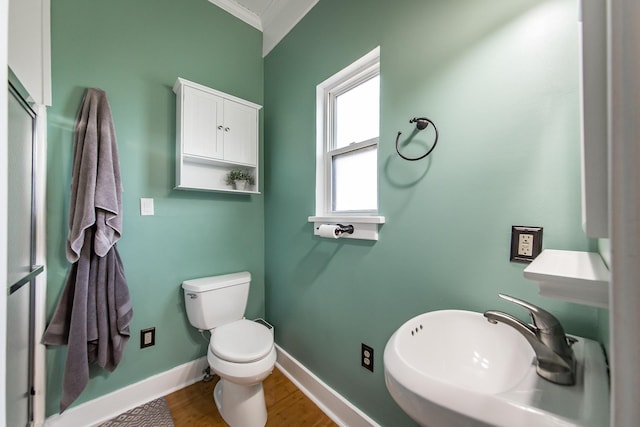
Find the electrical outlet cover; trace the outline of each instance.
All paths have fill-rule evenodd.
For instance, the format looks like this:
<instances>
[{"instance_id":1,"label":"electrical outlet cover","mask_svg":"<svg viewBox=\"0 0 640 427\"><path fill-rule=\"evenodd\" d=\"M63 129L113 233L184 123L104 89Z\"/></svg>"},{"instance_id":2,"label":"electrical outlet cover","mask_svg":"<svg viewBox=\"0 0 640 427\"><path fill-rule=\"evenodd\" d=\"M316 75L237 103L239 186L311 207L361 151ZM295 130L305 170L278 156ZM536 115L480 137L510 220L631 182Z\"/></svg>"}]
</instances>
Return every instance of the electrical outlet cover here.
<instances>
[{"instance_id":1,"label":"electrical outlet cover","mask_svg":"<svg viewBox=\"0 0 640 427\"><path fill-rule=\"evenodd\" d=\"M510 261L514 262L529 263L535 259L542 252L542 245L543 227L512 226L511 241Z\"/></svg>"},{"instance_id":2,"label":"electrical outlet cover","mask_svg":"<svg viewBox=\"0 0 640 427\"><path fill-rule=\"evenodd\" d=\"M373 372L374 370L374 350L370 347L363 343L361 343L361 366Z\"/></svg>"},{"instance_id":3,"label":"electrical outlet cover","mask_svg":"<svg viewBox=\"0 0 640 427\"><path fill-rule=\"evenodd\" d=\"M140 331L140 349L156 345L155 344L155 327L150 328L144 329Z\"/></svg>"}]
</instances>

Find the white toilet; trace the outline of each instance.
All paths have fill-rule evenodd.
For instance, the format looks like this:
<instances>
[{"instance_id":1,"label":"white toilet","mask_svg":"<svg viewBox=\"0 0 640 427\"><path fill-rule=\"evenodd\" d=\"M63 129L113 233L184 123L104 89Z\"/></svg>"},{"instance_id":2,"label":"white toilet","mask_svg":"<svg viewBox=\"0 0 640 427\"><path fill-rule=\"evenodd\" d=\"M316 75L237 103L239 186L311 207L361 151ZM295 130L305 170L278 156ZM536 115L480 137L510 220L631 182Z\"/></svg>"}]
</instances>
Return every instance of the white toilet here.
<instances>
[{"instance_id":1,"label":"white toilet","mask_svg":"<svg viewBox=\"0 0 640 427\"><path fill-rule=\"evenodd\" d=\"M219 411L226 423L233 427L262 427L266 424L267 414L262 382L272 371L276 360L276 353L272 330L259 323L244 318L249 291L251 276L249 272L242 272L183 281L182 286L184 290L186 310L190 323L200 330L208 330L212 333L207 354L208 365L221 378L214 390L214 400Z\"/></svg>"}]
</instances>

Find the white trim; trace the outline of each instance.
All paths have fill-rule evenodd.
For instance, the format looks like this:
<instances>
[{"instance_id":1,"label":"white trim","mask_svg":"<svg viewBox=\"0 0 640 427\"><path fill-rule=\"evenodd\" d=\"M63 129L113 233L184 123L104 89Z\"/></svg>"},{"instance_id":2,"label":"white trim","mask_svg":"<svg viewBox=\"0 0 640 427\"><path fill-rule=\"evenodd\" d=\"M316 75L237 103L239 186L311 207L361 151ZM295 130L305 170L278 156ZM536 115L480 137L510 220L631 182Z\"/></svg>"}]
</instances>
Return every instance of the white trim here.
<instances>
[{"instance_id":1,"label":"white trim","mask_svg":"<svg viewBox=\"0 0 640 427\"><path fill-rule=\"evenodd\" d=\"M52 416L46 419L45 427L91 426L95 426L135 407L188 386L202 379L202 372L208 365L206 356L153 376L72 408L61 414Z\"/></svg>"},{"instance_id":2,"label":"white trim","mask_svg":"<svg viewBox=\"0 0 640 427\"><path fill-rule=\"evenodd\" d=\"M325 117L329 116L328 111L325 93L325 88L323 84L316 86L316 155L315 208L316 216L325 215L326 195L326 188L327 184L325 178L325 164L326 160L324 144L326 130Z\"/></svg>"},{"instance_id":3,"label":"white trim","mask_svg":"<svg viewBox=\"0 0 640 427\"><path fill-rule=\"evenodd\" d=\"M385 217L376 215L366 216L362 216L362 214L356 215L326 216L309 216L308 221L314 223L314 235L320 236L319 227L324 224L335 225L339 224L346 225L352 225L355 231L351 234L343 233L340 238L367 240L372 240L377 241L379 237L379 225L385 223Z\"/></svg>"},{"instance_id":4,"label":"white trim","mask_svg":"<svg viewBox=\"0 0 640 427\"><path fill-rule=\"evenodd\" d=\"M333 106L335 95L341 93L370 78L380 73L380 45L363 56L325 80L316 86L316 185L315 210L316 216L332 217L341 215L341 213L331 213L331 158L333 147L333 138L327 134L333 130ZM344 148L345 152L357 149L363 144L357 144ZM360 216L370 216L366 213L361 212ZM371 215L377 215L377 210ZM376 239L377 241L377 226L376 228Z\"/></svg>"},{"instance_id":5,"label":"white trim","mask_svg":"<svg viewBox=\"0 0 640 427\"><path fill-rule=\"evenodd\" d=\"M41 42L42 50L42 77L41 75L42 81L41 86L42 90L41 99L42 103L46 106L52 106L52 85L51 62L51 35L50 24L51 20L50 15L50 0L42 0L42 9L41 14L42 20L41 24L42 32L42 38Z\"/></svg>"},{"instance_id":6,"label":"white trim","mask_svg":"<svg viewBox=\"0 0 640 427\"><path fill-rule=\"evenodd\" d=\"M602 0L580 0L580 48L581 64L579 76L580 86L581 153L582 211L582 227L588 237L608 237L608 209L607 198L608 176L607 131L607 105L605 101L607 96L606 25L606 2Z\"/></svg>"},{"instance_id":7,"label":"white trim","mask_svg":"<svg viewBox=\"0 0 640 427\"><path fill-rule=\"evenodd\" d=\"M208 366L206 356L146 379L72 408L59 415L54 415L46 419L45 427L95 426L135 407L193 384L202 378L202 370ZM338 425L353 427L380 427L380 425L326 384L276 344L278 358L275 366Z\"/></svg>"},{"instance_id":8,"label":"white trim","mask_svg":"<svg viewBox=\"0 0 640 427\"><path fill-rule=\"evenodd\" d=\"M263 30L262 25L262 21L258 15L243 7L235 1L231 0L208 0L212 3L234 16L255 28L261 31Z\"/></svg>"},{"instance_id":9,"label":"white trim","mask_svg":"<svg viewBox=\"0 0 640 427\"><path fill-rule=\"evenodd\" d=\"M311 400L330 418L339 426L358 427L379 427L380 425L366 414L330 387L290 355L278 345L276 345L278 355L276 364L277 368Z\"/></svg>"},{"instance_id":10,"label":"white trim","mask_svg":"<svg viewBox=\"0 0 640 427\"><path fill-rule=\"evenodd\" d=\"M37 116L35 173L36 225L36 240L35 244L36 256L35 265L45 265L44 271L36 278L35 287L34 328L34 388L36 392L33 401L33 420L36 427L43 425L45 417L46 389L46 347L39 341L46 326L46 303L47 279L46 256L46 212L47 142L47 111L45 105L37 104L33 106Z\"/></svg>"},{"instance_id":11,"label":"white trim","mask_svg":"<svg viewBox=\"0 0 640 427\"><path fill-rule=\"evenodd\" d=\"M51 105L51 64L50 33L50 0L23 0L21 1L10 2L9 15L9 34L8 38L9 54L9 62L13 71L29 95L28 101Z\"/></svg>"},{"instance_id":12,"label":"white trim","mask_svg":"<svg viewBox=\"0 0 640 427\"><path fill-rule=\"evenodd\" d=\"M360 62L362 59L351 65L334 76L337 80L335 84L333 84L330 90L332 97L335 98L368 81L378 76L380 71L379 57L379 46L378 48L377 57L373 58L369 61Z\"/></svg>"},{"instance_id":13,"label":"white trim","mask_svg":"<svg viewBox=\"0 0 640 427\"><path fill-rule=\"evenodd\" d=\"M611 244L611 265L612 279L610 295L611 399L611 426L626 426L637 425L640 418L640 407L638 403L638 385L640 381L640 372L637 368L637 359L640 352L640 339L637 328L640 323L640 210L640 172L637 167L640 162L640 129L637 125L637 115L640 110L640 87L637 81L640 71L640 49L637 41L640 37L640 28L637 24L637 19L640 14L640 3L636 0L608 0L608 81L609 181L609 213Z\"/></svg>"},{"instance_id":14,"label":"white trim","mask_svg":"<svg viewBox=\"0 0 640 427\"><path fill-rule=\"evenodd\" d=\"M265 10L261 13L256 13L234 0L208 0L213 4L255 28L263 32L262 55L264 57L287 35L308 12L317 4L318 0L272 0Z\"/></svg>"},{"instance_id":15,"label":"white trim","mask_svg":"<svg viewBox=\"0 0 640 427\"><path fill-rule=\"evenodd\" d=\"M343 69L339 71L318 85L323 88L332 87L342 83L347 78L351 75L357 74L365 70L375 64L380 62L380 46L378 46L366 54L362 57Z\"/></svg>"},{"instance_id":16,"label":"white trim","mask_svg":"<svg viewBox=\"0 0 640 427\"><path fill-rule=\"evenodd\" d=\"M380 224L371 221L367 222L358 222L350 220L344 221L338 221L335 219L331 219L327 221L314 222L314 235L321 237L328 237L321 234L320 229L321 225L330 225L334 228L339 224L346 225L350 225L354 228L352 233L343 233L336 237L335 238L346 239L369 240L377 241L379 239L378 224ZM329 238L334 238L333 236Z\"/></svg>"},{"instance_id":17,"label":"white trim","mask_svg":"<svg viewBox=\"0 0 640 427\"><path fill-rule=\"evenodd\" d=\"M0 291L0 346L0 424L4 424L6 419L6 333L7 291L7 209L8 205L7 182L8 177L7 172L8 142L7 144L8 96L8 47L6 41L8 37L8 19L9 11L8 0L0 0L0 40L4 41L0 45L0 80L2 87L0 91L0 133Z\"/></svg>"},{"instance_id":18,"label":"white trim","mask_svg":"<svg viewBox=\"0 0 640 427\"><path fill-rule=\"evenodd\" d=\"M333 216L309 216L308 219L309 222L339 222L358 223L381 224L385 224L385 217L376 215L367 216L355 215L337 215Z\"/></svg>"},{"instance_id":19,"label":"white trim","mask_svg":"<svg viewBox=\"0 0 640 427\"><path fill-rule=\"evenodd\" d=\"M298 24L298 22L317 4L318 0L273 0L272 2L262 15L263 35L263 58Z\"/></svg>"}]
</instances>

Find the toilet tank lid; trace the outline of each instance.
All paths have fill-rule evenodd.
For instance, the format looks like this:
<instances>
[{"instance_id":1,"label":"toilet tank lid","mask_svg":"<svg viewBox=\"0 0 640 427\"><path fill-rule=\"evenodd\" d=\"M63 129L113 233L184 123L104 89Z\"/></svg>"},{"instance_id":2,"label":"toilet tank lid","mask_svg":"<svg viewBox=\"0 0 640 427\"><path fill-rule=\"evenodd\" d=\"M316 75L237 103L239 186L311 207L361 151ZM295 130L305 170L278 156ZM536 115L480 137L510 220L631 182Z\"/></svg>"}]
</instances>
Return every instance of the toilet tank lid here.
<instances>
[{"instance_id":1,"label":"toilet tank lid","mask_svg":"<svg viewBox=\"0 0 640 427\"><path fill-rule=\"evenodd\" d=\"M248 272L239 272L230 274L206 277L182 281L182 289L193 292L204 292L209 290L222 288L239 284L246 283L251 281L251 274Z\"/></svg>"}]
</instances>

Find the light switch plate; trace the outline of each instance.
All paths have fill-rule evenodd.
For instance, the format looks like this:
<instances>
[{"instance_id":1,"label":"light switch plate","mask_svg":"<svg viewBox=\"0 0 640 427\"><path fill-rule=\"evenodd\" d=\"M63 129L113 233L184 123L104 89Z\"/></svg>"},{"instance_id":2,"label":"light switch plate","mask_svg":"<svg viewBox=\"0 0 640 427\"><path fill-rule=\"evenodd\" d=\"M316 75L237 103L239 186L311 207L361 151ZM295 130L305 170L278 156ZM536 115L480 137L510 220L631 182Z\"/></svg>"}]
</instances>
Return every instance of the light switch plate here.
<instances>
[{"instance_id":1,"label":"light switch plate","mask_svg":"<svg viewBox=\"0 0 640 427\"><path fill-rule=\"evenodd\" d=\"M539 255L542 250L542 235L543 227L512 226L511 241L510 261L515 262L529 263Z\"/></svg>"},{"instance_id":2,"label":"light switch plate","mask_svg":"<svg viewBox=\"0 0 640 427\"><path fill-rule=\"evenodd\" d=\"M153 216L154 214L154 199L152 198L141 198L140 201L140 212L141 216Z\"/></svg>"}]
</instances>

